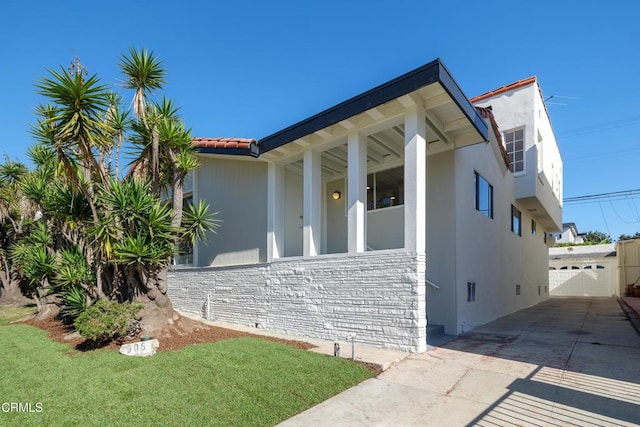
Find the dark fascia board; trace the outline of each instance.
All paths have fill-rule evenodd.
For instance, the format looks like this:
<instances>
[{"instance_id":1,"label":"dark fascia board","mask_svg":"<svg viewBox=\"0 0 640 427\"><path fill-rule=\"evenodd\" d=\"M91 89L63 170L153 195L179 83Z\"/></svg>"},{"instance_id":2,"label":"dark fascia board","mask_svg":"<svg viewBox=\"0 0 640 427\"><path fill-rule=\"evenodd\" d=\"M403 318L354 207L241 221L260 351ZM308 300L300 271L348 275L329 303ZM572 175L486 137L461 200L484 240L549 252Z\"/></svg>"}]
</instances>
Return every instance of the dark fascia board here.
<instances>
[{"instance_id":1,"label":"dark fascia board","mask_svg":"<svg viewBox=\"0 0 640 427\"><path fill-rule=\"evenodd\" d=\"M237 148L214 148L210 147L196 148L196 152L204 154L216 154L229 155L250 156L255 158L259 157L259 154L257 145L252 143L249 149Z\"/></svg>"},{"instance_id":2,"label":"dark fascia board","mask_svg":"<svg viewBox=\"0 0 640 427\"><path fill-rule=\"evenodd\" d=\"M260 155L264 153L342 121L368 110L432 84L438 81L471 122L484 140L488 140L488 127L486 123L479 115L450 73L439 58L425 65L332 107L273 134L259 140L258 145Z\"/></svg>"}]
</instances>

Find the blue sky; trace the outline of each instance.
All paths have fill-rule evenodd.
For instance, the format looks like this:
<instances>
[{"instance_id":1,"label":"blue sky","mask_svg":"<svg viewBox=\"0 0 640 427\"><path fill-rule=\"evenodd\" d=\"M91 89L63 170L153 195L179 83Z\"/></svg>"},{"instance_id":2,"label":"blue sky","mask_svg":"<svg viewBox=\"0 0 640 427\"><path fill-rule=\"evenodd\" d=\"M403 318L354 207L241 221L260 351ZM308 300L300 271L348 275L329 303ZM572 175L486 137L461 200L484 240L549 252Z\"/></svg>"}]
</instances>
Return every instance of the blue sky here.
<instances>
[{"instance_id":1,"label":"blue sky","mask_svg":"<svg viewBox=\"0 0 640 427\"><path fill-rule=\"evenodd\" d=\"M370 1L249 1L219 2L119 0L100 2L58 1L5 1L0 8L0 91L2 95L0 153L26 162L25 149L32 144L28 124L34 122L33 109L40 100L32 85L51 68L66 67L77 53L91 74L98 73L105 84L118 84L118 57L131 46L151 49L164 61L169 81L165 93L180 105L183 117L195 136L235 136L260 138L439 57L443 60L469 98L531 75L537 76L545 97L554 96L549 102L549 112L564 161L564 195L570 197L640 188L640 107L640 24L640 3L633 1L549 1L523 2L488 0L480 2L460 1L437 2L420 0ZM615 237L640 231L640 199L625 197L590 203L564 205L564 222L576 222L579 231L598 230Z\"/></svg>"}]
</instances>

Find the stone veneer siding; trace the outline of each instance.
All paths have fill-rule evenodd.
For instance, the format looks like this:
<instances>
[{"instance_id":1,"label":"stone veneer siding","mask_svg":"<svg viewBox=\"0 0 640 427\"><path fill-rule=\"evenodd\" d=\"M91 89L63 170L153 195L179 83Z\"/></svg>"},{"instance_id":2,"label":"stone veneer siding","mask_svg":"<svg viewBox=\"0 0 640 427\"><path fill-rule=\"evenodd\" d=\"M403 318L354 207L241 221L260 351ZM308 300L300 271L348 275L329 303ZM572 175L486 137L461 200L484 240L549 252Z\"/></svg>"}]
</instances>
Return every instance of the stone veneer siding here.
<instances>
[{"instance_id":1,"label":"stone veneer siding","mask_svg":"<svg viewBox=\"0 0 640 427\"><path fill-rule=\"evenodd\" d=\"M406 351L419 352L426 350L425 258L421 256L396 250L352 254L322 255L317 257L280 259L274 262L245 266L177 269L169 273L169 295L175 308L184 314L200 316L213 320L252 326L298 336L304 336L332 340L345 340L355 335L356 343Z\"/></svg>"}]
</instances>

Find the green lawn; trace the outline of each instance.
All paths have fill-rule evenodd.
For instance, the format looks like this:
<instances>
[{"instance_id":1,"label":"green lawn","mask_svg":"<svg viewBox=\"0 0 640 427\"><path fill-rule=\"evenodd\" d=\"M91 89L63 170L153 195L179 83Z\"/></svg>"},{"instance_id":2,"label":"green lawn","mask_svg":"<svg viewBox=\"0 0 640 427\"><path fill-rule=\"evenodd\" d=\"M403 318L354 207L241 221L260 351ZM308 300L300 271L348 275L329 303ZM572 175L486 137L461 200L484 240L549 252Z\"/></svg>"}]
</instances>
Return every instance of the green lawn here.
<instances>
[{"instance_id":1,"label":"green lawn","mask_svg":"<svg viewBox=\"0 0 640 427\"><path fill-rule=\"evenodd\" d=\"M36 306L0 306L0 326L8 323L15 320L18 320L36 312Z\"/></svg>"},{"instance_id":2,"label":"green lawn","mask_svg":"<svg viewBox=\"0 0 640 427\"><path fill-rule=\"evenodd\" d=\"M192 425L196 426L211 425L237 426L244 425L274 425L372 376L372 372L348 361L296 349L262 339L242 338L192 346L176 351L159 353L149 358L128 357L111 350L76 353L70 346L50 341L45 332L27 325L3 325L0 331L0 425L26 426L31 425ZM30 404L31 412L10 412L10 403ZM0 307L0 325L4 324L2 312Z\"/></svg>"}]
</instances>

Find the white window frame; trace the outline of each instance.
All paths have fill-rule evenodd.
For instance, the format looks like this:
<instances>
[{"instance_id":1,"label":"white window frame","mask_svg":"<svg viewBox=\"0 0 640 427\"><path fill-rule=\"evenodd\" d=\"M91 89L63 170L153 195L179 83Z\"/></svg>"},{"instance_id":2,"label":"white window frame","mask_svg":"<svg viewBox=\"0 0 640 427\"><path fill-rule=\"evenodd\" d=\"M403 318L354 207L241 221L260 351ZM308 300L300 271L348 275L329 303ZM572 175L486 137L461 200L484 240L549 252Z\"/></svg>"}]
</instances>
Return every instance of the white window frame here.
<instances>
[{"instance_id":1,"label":"white window frame","mask_svg":"<svg viewBox=\"0 0 640 427\"><path fill-rule=\"evenodd\" d=\"M514 175L520 175L526 173L526 160L525 127L519 127L504 132L503 137L505 149L509 158L510 164L509 168ZM513 141L514 147L516 142L515 133L521 131L522 131L522 161L515 161L516 154L521 151L516 149L509 150L509 135L513 134ZM521 164L522 168L521 170L516 170L516 164Z\"/></svg>"},{"instance_id":2,"label":"white window frame","mask_svg":"<svg viewBox=\"0 0 640 427\"><path fill-rule=\"evenodd\" d=\"M511 231L518 236L522 236L522 213L517 207L512 204L511 207ZM515 218L519 219L518 220L517 224L517 228L516 230L516 225Z\"/></svg>"},{"instance_id":3,"label":"white window frame","mask_svg":"<svg viewBox=\"0 0 640 427\"><path fill-rule=\"evenodd\" d=\"M367 173L367 184L369 181L369 177L372 176L372 184L367 186L367 212L369 212L384 209L393 208L404 205L404 178L403 179L400 193L403 193L392 197L392 200L396 200L395 204L392 203L390 206L377 207L376 201L377 197L378 188L377 187L377 180L376 178L377 174L386 172L387 171L400 168L403 168L403 172L402 176L404 177L404 170L405 164L399 164L394 166L381 169L370 172ZM371 209L369 206L369 190L371 190L372 196L372 200Z\"/></svg>"},{"instance_id":4,"label":"white window frame","mask_svg":"<svg viewBox=\"0 0 640 427\"><path fill-rule=\"evenodd\" d=\"M474 200L475 210L479 212L484 216L491 219L494 219L494 191L493 185L488 182L481 174L474 170ZM481 204L480 191L480 187L482 184L482 180L488 187L488 200L485 201L488 203L488 212L485 212L480 209Z\"/></svg>"}]
</instances>

